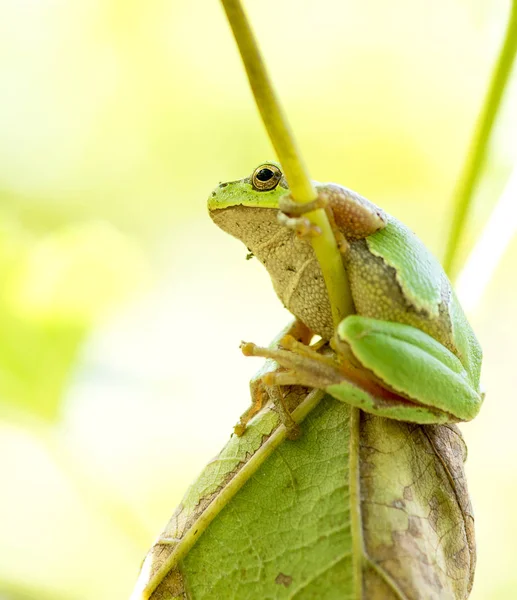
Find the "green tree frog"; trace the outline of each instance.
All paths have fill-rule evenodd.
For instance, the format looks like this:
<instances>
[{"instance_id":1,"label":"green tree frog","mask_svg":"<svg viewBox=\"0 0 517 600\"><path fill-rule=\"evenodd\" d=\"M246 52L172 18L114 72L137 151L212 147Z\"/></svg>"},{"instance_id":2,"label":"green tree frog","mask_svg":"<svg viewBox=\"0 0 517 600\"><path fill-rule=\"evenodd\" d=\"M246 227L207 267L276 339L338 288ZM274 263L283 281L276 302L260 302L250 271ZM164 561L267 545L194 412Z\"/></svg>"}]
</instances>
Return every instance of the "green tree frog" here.
<instances>
[{"instance_id":1,"label":"green tree frog","mask_svg":"<svg viewBox=\"0 0 517 600\"><path fill-rule=\"evenodd\" d=\"M308 205L295 204L290 197L287 183L278 163L270 162L259 165L248 178L219 185L208 199L210 217L220 228L241 240L268 271L277 294L285 306L310 332L330 342L334 352L325 352L289 337L284 338L279 347L261 348L252 344L243 344L243 353L273 359L282 367L262 377L268 386L299 385L323 389L334 397L368 412L385 417L424 424L468 421L478 414L484 395L480 390L481 349L450 284L440 264L413 233L406 226L360 195L337 184L314 182L319 199ZM341 250L354 310L335 329L324 280L308 237L315 234L303 213L325 206ZM255 411L251 410L241 420L241 434L246 422Z\"/></svg>"}]
</instances>

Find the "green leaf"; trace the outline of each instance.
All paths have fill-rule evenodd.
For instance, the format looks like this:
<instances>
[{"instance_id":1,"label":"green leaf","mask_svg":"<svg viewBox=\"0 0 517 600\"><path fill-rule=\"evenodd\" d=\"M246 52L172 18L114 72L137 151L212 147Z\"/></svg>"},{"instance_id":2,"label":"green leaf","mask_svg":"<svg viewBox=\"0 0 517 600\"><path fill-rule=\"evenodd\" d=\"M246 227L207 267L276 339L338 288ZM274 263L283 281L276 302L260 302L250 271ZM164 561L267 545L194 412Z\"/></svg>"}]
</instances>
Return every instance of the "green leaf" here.
<instances>
[{"instance_id":1,"label":"green leaf","mask_svg":"<svg viewBox=\"0 0 517 600\"><path fill-rule=\"evenodd\" d=\"M250 476L237 493L227 496L226 491L246 466L266 449L281 426L275 412L267 409L253 420L242 438L232 437L219 456L209 463L187 494L145 559L133 598L172 599L236 598L243 599L284 598L371 598L466 598L471 587L475 560L473 521L462 465L467 451L456 426L420 426L367 415L326 395L303 422L303 435L297 441L282 440ZM216 513L211 509L224 498Z\"/></svg>"}]
</instances>

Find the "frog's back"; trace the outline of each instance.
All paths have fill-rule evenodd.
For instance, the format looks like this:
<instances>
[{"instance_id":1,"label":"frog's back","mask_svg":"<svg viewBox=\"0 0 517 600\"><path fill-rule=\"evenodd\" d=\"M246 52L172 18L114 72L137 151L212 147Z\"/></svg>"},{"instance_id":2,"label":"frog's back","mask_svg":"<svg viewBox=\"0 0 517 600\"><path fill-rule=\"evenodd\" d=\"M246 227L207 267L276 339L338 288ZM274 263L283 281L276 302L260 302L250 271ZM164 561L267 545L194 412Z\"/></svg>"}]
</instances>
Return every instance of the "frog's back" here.
<instances>
[{"instance_id":1,"label":"frog's back","mask_svg":"<svg viewBox=\"0 0 517 600\"><path fill-rule=\"evenodd\" d=\"M459 357L475 384L479 381L480 349L476 339L453 292L449 281L440 264L415 235L404 225L391 216L386 227L368 238L351 242L345 261L355 307L358 314L372 318L397 322L413 326L432 336Z\"/></svg>"}]
</instances>

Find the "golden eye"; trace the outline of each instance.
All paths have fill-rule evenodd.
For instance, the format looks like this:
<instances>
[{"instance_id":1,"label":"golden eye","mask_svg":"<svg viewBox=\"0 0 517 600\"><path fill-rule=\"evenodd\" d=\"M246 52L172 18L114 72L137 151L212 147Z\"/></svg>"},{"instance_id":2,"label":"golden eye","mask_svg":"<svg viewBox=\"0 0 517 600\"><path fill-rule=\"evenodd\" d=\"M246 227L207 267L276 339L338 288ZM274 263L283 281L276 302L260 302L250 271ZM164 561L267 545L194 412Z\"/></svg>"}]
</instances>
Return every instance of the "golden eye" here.
<instances>
[{"instance_id":1,"label":"golden eye","mask_svg":"<svg viewBox=\"0 0 517 600\"><path fill-rule=\"evenodd\" d=\"M254 172L252 176L252 184L255 189L259 191L270 191L277 187L278 184L282 178L282 172L276 165L267 163L258 167Z\"/></svg>"}]
</instances>

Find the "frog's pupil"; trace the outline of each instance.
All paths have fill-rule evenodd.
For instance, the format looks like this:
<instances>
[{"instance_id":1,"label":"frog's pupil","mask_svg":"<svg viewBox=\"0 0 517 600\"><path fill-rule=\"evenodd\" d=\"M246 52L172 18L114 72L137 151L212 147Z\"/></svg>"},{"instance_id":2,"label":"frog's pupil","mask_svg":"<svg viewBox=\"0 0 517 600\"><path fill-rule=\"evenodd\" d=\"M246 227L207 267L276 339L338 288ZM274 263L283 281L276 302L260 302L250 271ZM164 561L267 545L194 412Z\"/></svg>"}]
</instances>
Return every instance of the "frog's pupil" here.
<instances>
[{"instance_id":1,"label":"frog's pupil","mask_svg":"<svg viewBox=\"0 0 517 600\"><path fill-rule=\"evenodd\" d=\"M256 176L259 181L265 182L269 180L274 176L273 171L267 168L264 168L259 171Z\"/></svg>"}]
</instances>

